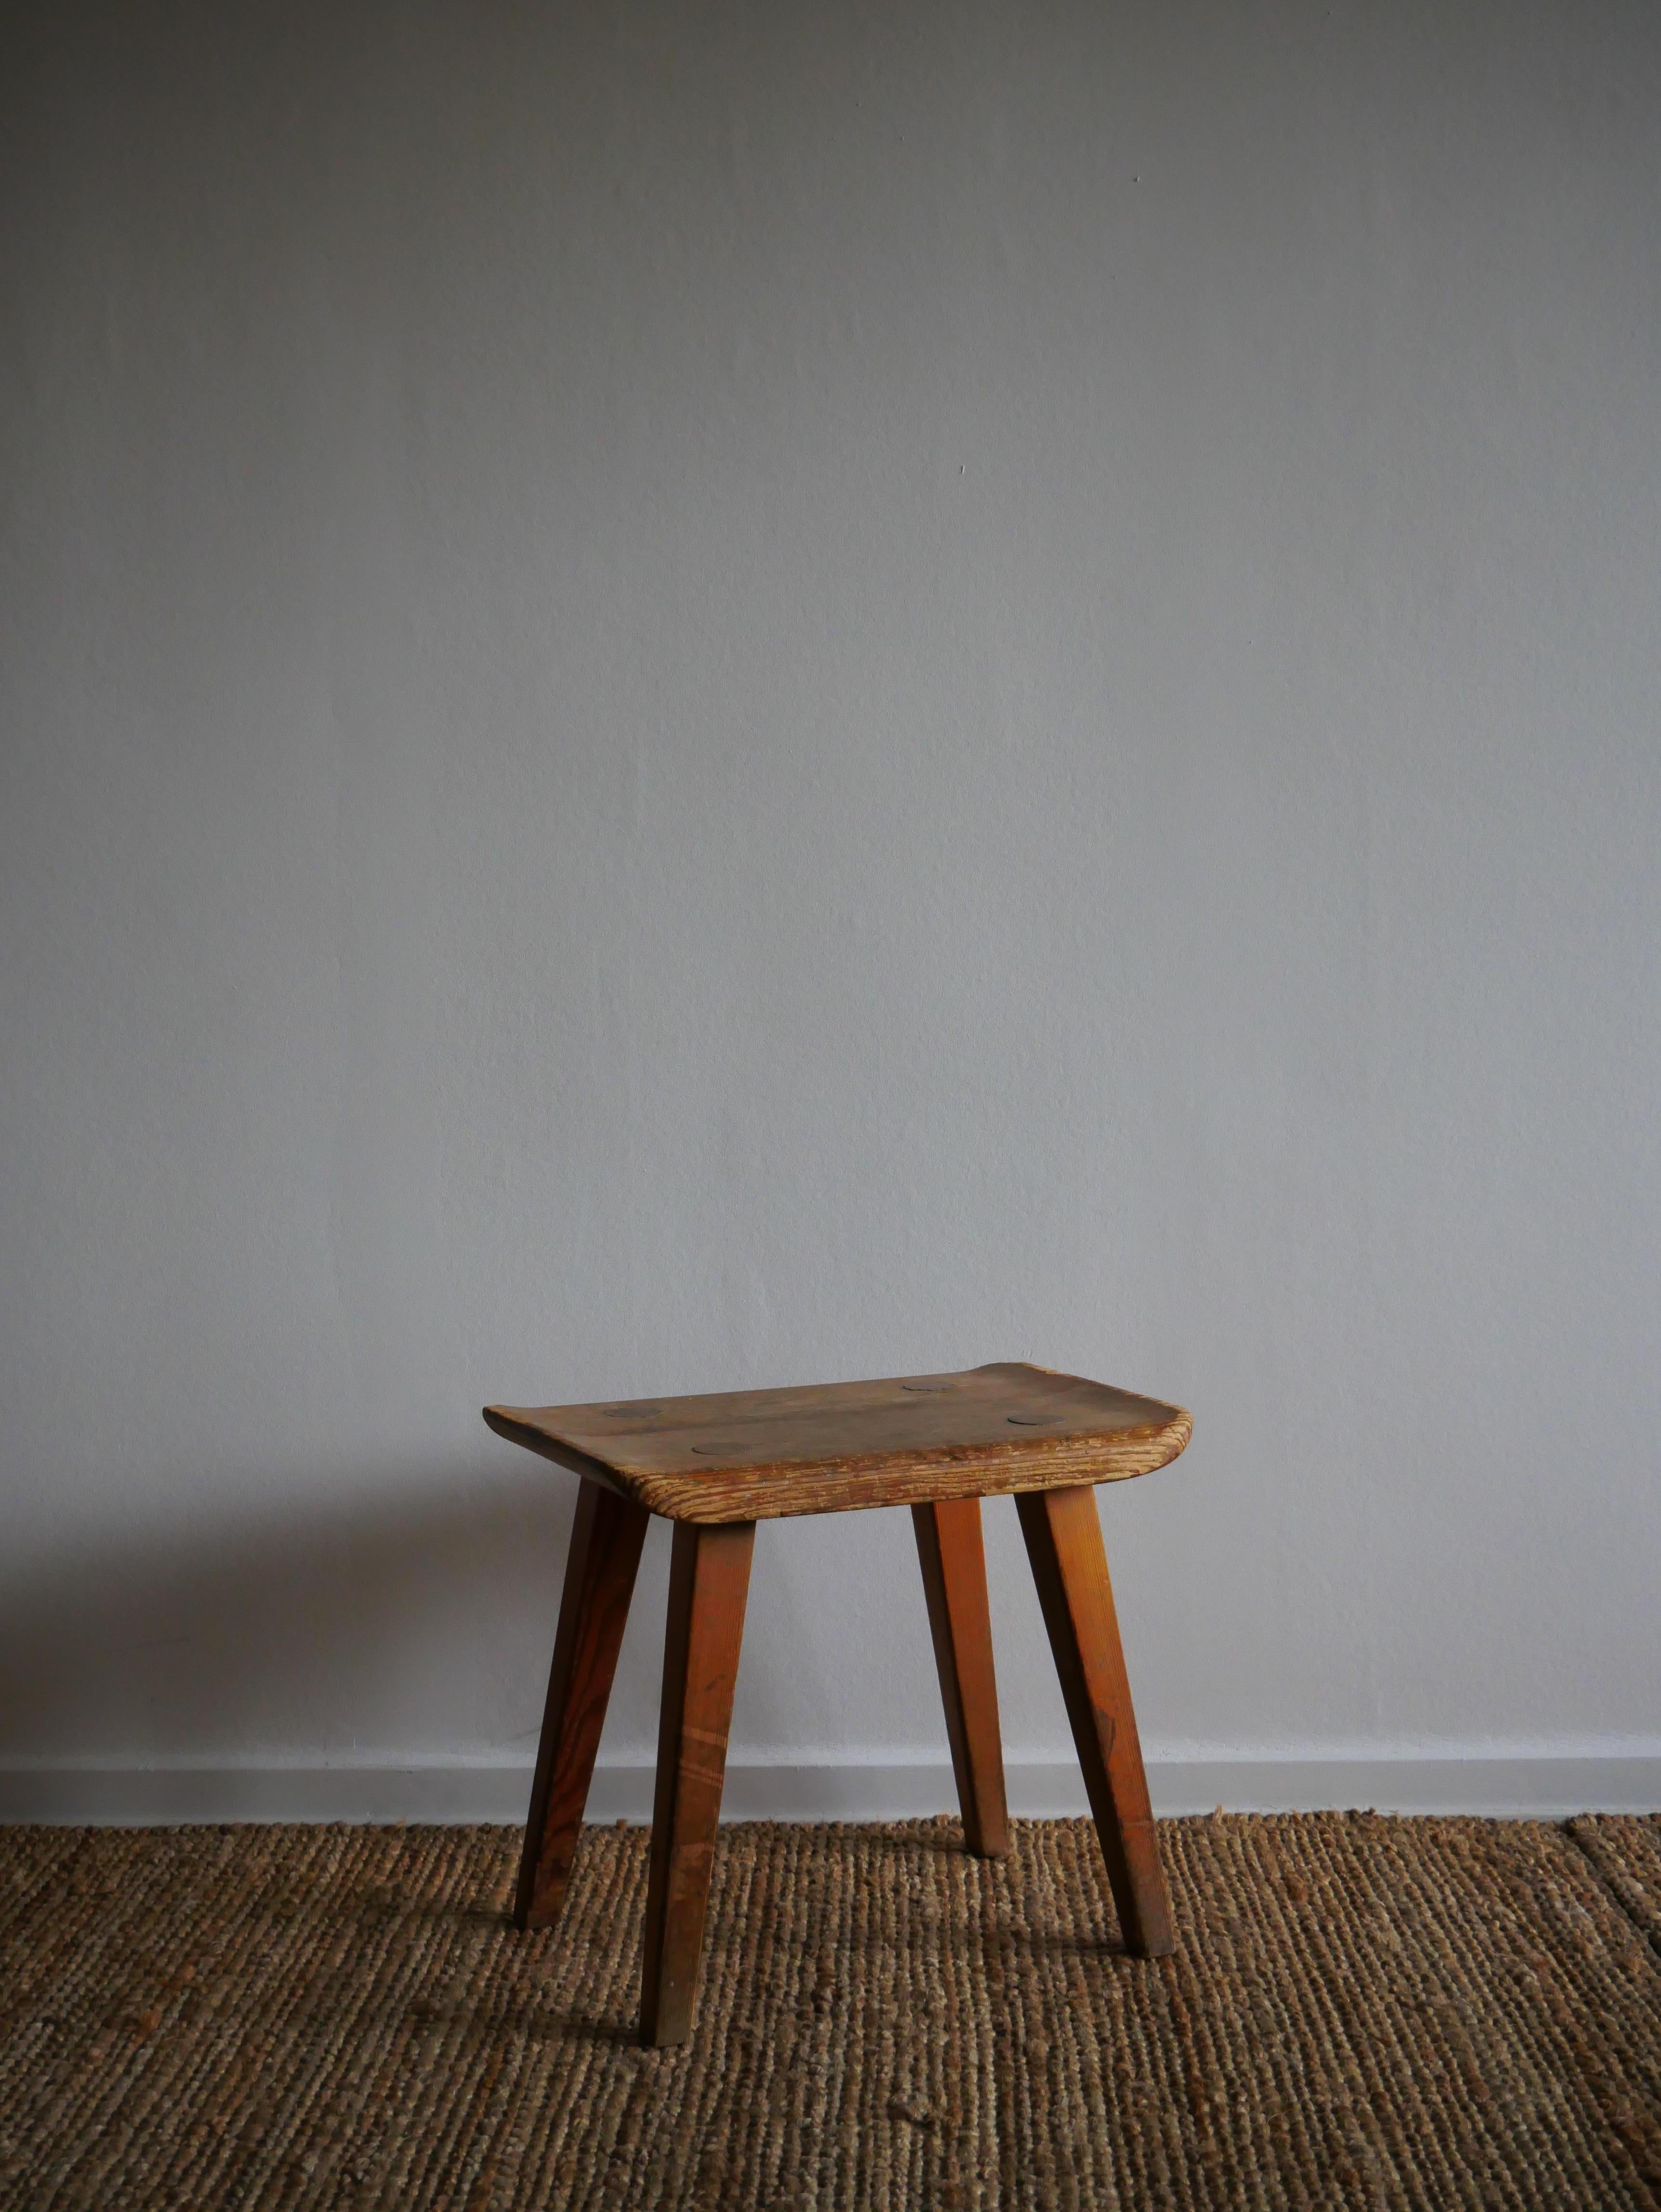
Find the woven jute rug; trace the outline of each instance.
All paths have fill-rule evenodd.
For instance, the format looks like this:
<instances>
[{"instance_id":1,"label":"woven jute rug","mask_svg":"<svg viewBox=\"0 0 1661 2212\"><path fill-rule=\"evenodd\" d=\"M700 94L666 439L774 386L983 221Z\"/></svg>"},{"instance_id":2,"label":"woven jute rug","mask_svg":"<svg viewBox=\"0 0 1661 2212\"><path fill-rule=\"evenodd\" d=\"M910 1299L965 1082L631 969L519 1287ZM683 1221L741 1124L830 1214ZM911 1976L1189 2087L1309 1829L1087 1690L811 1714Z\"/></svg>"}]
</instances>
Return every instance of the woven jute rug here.
<instances>
[{"instance_id":1,"label":"woven jute rug","mask_svg":"<svg viewBox=\"0 0 1661 2212\"><path fill-rule=\"evenodd\" d=\"M716 1858L704 1982L691 2045L648 2054L632 2042L647 1840L640 1829L588 1832L562 1927L521 1938L504 1921L518 1838L503 1829L272 1828L0 1832L0 2197L25 2208L389 2208L503 2212L514 2208L817 2209L1189 2206L1654 2207L1661 2204L1661 1823L1598 1820L1555 1825L1333 1816L1178 1820L1162 1827L1182 1947L1172 1960L1136 1963L1122 1953L1092 1832L1082 1822L1020 1823L1007 1863L967 1859L955 1823L725 1829Z\"/></svg>"}]
</instances>

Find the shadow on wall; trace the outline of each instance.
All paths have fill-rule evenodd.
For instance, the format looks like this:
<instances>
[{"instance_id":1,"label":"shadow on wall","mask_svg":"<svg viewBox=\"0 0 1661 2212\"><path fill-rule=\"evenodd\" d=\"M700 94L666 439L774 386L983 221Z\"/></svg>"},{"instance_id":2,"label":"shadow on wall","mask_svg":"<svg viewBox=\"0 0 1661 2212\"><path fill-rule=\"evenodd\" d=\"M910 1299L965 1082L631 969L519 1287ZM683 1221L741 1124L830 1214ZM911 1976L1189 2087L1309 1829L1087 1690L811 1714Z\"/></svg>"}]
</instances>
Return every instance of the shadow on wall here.
<instances>
[{"instance_id":1,"label":"shadow on wall","mask_svg":"<svg viewBox=\"0 0 1661 2212\"><path fill-rule=\"evenodd\" d=\"M577 1486L564 1479L481 1480L473 1472L409 1485L402 1498L384 1481L378 1498L174 1541L112 1545L0 1586L0 1761L240 1762L264 1753L348 1759L354 1751L447 1749L529 1760L534 1750ZM667 1555L645 1562L612 1708L623 1728L654 1737L661 1612L650 1589Z\"/></svg>"}]
</instances>

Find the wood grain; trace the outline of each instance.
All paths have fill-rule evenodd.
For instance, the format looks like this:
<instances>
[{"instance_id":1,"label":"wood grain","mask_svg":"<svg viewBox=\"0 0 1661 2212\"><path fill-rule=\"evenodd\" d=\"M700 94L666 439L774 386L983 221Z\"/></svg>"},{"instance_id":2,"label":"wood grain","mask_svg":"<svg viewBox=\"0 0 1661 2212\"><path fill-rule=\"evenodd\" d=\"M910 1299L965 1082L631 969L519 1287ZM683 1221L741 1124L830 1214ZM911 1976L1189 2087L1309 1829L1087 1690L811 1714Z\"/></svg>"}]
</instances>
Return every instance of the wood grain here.
<instances>
[{"instance_id":1,"label":"wood grain","mask_svg":"<svg viewBox=\"0 0 1661 2212\"><path fill-rule=\"evenodd\" d=\"M570 1544L514 1905L514 1921L520 1929L549 1925L558 1919L577 1843L649 1515L645 1509L591 1481L581 1483Z\"/></svg>"},{"instance_id":2,"label":"wood grain","mask_svg":"<svg viewBox=\"0 0 1661 2212\"><path fill-rule=\"evenodd\" d=\"M967 1849L976 1856L1003 1857L1010 1845L979 1499L970 1498L913 1505L912 1511Z\"/></svg>"},{"instance_id":3,"label":"wood grain","mask_svg":"<svg viewBox=\"0 0 1661 2212\"><path fill-rule=\"evenodd\" d=\"M1147 1473L1173 1460L1188 1443L1192 1422L1183 1408L1021 1363L1001 1363L965 1371L816 1387L562 1407L485 1408L484 1419L497 1432L671 1519L709 1524L1092 1484Z\"/></svg>"},{"instance_id":4,"label":"wood grain","mask_svg":"<svg viewBox=\"0 0 1661 2212\"><path fill-rule=\"evenodd\" d=\"M1018 1510L1126 1946L1136 1956L1164 1955L1173 1949L1175 1939L1093 1491L1086 1486L1031 1493L1017 1498Z\"/></svg>"},{"instance_id":5,"label":"wood grain","mask_svg":"<svg viewBox=\"0 0 1661 2212\"><path fill-rule=\"evenodd\" d=\"M752 1522L702 1527L683 1522L674 1529L643 1955L640 2039L648 2047L666 2047L686 2040L696 1994L754 1537Z\"/></svg>"}]
</instances>

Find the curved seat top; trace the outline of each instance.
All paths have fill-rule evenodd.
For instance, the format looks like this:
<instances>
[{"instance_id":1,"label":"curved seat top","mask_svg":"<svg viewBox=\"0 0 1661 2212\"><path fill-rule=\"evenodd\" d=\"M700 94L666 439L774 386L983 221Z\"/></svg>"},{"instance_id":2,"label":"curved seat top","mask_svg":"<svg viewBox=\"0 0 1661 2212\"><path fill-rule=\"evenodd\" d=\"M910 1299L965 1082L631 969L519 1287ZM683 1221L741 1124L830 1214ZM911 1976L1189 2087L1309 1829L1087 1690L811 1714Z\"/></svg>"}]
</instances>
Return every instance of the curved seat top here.
<instances>
[{"instance_id":1,"label":"curved seat top","mask_svg":"<svg viewBox=\"0 0 1661 2212\"><path fill-rule=\"evenodd\" d=\"M486 1407L484 1418L494 1431L667 1518L715 1524L1092 1484L1148 1473L1176 1458L1189 1441L1192 1419L1183 1408L1024 1363L998 1363L964 1371L807 1387L545 1407Z\"/></svg>"}]
</instances>

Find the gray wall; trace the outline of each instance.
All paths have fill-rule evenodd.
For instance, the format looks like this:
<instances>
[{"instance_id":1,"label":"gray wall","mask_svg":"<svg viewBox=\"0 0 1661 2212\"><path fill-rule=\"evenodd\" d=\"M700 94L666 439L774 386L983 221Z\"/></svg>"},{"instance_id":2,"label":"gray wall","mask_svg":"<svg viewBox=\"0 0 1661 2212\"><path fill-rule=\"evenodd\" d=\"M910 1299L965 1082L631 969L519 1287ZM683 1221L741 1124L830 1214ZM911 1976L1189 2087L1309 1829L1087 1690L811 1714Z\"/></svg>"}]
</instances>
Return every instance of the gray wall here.
<instances>
[{"instance_id":1,"label":"gray wall","mask_svg":"<svg viewBox=\"0 0 1661 2212\"><path fill-rule=\"evenodd\" d=\"M890 1373L1024 1355L1181 1400L1198 1418L1185 1461L1102 1499L1146 1737L1159 1759L1661 1754L1658 1292L1661 27L1645 6L634 8L14 9L5 25L3 625L0 1761L79 1766L528 1758L574 1485L486 1435L478 1406ZM740 1757L850 1762L944 1756L909 1519L892 1513L763 1530L734 1735ZM988 1513L1007 1735L1013 1756L1064 1758L1068 1738L1010 1507ZM654 1532L606 1743L607 1760L650 1756L666 1551Z\"/></svg>"}]
</instances>

